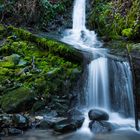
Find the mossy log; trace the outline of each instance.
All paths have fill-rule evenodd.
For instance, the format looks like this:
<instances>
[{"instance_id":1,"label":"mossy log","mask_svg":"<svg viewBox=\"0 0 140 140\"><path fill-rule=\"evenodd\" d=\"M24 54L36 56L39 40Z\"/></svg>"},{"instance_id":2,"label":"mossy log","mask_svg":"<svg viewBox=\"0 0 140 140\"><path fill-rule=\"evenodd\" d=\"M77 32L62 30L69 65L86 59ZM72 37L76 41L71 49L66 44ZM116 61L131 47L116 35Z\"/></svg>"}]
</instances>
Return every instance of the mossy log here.
<instances>
[{"instance_id":1,"label":"mossy log","mask_svg":"<svg viewBox=\"0 0 140 140\"><path fill-rule=\"evenodd\" d=\"M45 50L47 50L52 53L60 56L61 57L65 58L67 60L81 64L83 61L83 53L69 45L46 37L46 38L39 37L35 35L30 32L20 28L16 28L12 26L8 26L8 31L10 32L14 32L15 36L17 36L21 38L23 40L31 41L37 44L38 44L39 47Z\"/></svg>"}]
</instances>

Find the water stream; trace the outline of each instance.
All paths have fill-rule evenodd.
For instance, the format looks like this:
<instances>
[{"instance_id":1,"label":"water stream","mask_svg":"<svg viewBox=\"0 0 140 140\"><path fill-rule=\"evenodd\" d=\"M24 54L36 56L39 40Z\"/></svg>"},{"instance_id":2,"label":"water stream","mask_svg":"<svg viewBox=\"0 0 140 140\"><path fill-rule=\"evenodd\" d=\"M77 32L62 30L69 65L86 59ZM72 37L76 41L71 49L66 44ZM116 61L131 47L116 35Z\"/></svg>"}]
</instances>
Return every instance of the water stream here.
<instances>
[{"instance_id":1,"label":"water stream","mask_svg":"<svg viewBox=\"0 0 140 140\"><path fill-rule=\"evenodd\" d=\"M94 31L89 31L86 27L86 0L75 0L74 2L73 19L73 24L72 29L68 29L64 32L64 36L61 40L67 43L68 43L81 50L84 50L89 52L92 53L93 58L88 66L88 74L86 90L85 94L86 104L85 108L86 108L85 114L92 108L100 108L107 111L109 113L110 117L110 122L114 122L126 128L134 128L134 106L132 86L132 79L130 67L128 62L120 62L108 59L106 56L108 50L104 49L102 43L98 40ZM82 128L79 131L87 130L89 121L88 120L87 122L88 118L87 116L86 119L84 123Z\"/></svg>"}]
</instances>

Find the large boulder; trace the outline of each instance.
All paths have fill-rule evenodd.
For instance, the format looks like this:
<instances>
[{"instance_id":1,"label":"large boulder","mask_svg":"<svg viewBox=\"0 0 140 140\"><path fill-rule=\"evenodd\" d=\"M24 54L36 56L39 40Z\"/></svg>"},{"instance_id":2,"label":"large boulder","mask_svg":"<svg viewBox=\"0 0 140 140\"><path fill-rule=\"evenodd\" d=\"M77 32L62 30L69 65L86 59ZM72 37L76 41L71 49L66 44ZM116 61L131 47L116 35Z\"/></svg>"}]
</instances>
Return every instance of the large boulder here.
<instances>
[{"instance_id":1,"label":"large boulder","mask_svg":"<svg viewBox=\"0 0 140 140\"><path fill-rule=\"evenodd\" d=\"M83 115L78 109L74 108L72 109L70 109L67 113L68 117L67 118L54 116L53 115L52 113L45 115L41 121L35 126L38 127L42 129L46 129L51 128L58 132L66 133L67 132L75 131L76 129L81 127L83 123L84 119Z\"/></svg>"},{"instance_id":2,"label":"large boulder","mask_svg":"<svg viewBox=\"0 0 140 140\"><path fill-rule=\"evenodd\" d=\"M38 122L40 123L37 123L36 127L43 129L53 128L51 129L53 129L55 125L65 119L67 118L59 117L53 117L53 116L50 118L43 118L40 122L36 120L38 119L35 120Z\"/></svg>"},{"instance_id":3,"label":"large boulder","mask_svg":"<svg viewBox=\"0 0 140 140\"><path fill-rule=\"evenodd\" d=\"M113 130L114 128L113 124L109 123L111 122L99 121L92 121L94 122L90 122L89 126L91 130L94 134L103 133L107 133Z\"/></svg>"},{"instance_id":4,"label":"large boulder","mask_svg":"<svg viewBox=\"0 0 140 140\"><path fill-rule=\"evenodd\" d=\"M104 120L108 120L109 118L109 116L105 111L97 109L93 109L89 111L88 114L90 120L98 120L96 121Z\"/></svg>"},{"instance_id":5,"label":"large boulder","mask_svg":"<svg viewBox=\"0 0 140 140\"><path fill-rule=\"evenodd\" d=\"M26 111L30 109L31 109L32 106L35 101L34 99L34 95L31 91L30 89L22 87L19 88L11 91L10 91L6 94L2 96L1 101L0 99L1 103L0 103L3 110L8 113L17 113L22 111Z\"/></svg>"},{"instance_id":6,"label":"large boulder","mask_svg":"<svg viewBox=\"0 0 140 140\"><path fill-rule=\"evenodd\" d=\"M75 131L82 126L83 123L85 118L81 116L82 117L80 117L76 119L65 119L55 124L54 129L56 131L62 133L66 133Z\"/></svg>"}]
</instances>

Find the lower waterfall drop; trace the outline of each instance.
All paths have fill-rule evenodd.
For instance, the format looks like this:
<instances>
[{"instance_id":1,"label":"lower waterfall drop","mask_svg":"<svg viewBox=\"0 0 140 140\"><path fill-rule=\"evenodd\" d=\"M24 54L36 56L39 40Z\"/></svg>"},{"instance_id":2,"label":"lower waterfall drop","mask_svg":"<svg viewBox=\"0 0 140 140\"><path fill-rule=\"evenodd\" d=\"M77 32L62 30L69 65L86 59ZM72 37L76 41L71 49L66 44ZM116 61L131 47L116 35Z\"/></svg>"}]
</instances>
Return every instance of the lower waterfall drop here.
<instances>
[{"instance_id":1,"label":"lower waterfall drop","mask_svg":"<svg viewBox=\"0 0 140 140\"><path fill-rule=\"evenodd\" d=\"M109 109L110 105L109 96L109 84L108 73L108 69L107 58L99 57L98 59L92 60L88 67L89 70L88 71L89 76L88 77L88 82L87 93L86 95L88 108L92 108L99 107L106 109Z\"/></svg>"}]
</instances>

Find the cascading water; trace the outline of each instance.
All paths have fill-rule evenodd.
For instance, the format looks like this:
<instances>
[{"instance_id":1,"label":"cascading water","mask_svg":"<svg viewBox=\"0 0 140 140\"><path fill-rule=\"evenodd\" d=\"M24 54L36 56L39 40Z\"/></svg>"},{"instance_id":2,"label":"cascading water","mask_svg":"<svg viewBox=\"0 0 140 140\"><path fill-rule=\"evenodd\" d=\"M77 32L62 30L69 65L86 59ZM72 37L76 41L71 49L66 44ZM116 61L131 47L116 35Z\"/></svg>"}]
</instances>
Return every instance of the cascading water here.
<instances>
[{"instance_id":1,"label":"cascading water","mask_svg":"<svg viewBox=\"0 0 140 140\"><path fill-rule=\"evenodd\" d=\"M85 9L86 4L86 0L78 0L74 2L76 3L74 5L73 20L73 30L75 31L79 31L86 30L85 22L86 20L85 21L86 17L85 12L86 7Z\"/></svg>"},{"instance_id":2,"label":"cascading water","mask_svg":"<svg viewBox=\"0 0 140 140\"><path fill-rule=\"evenodd\" d=\"M101 107L107 109L109 109L110 105L109 96L109 86L108 75L108 71L107 58L100 57L96 59L91 62L88 68L89 68L88 84L87 91L87 103L88 107L93 108L97 107Z\"/></svg>"},{"instance_id":3,"label":"cascading water","mask_svg":"<svg viewBox=\"0 0 140 140\"><path fill-rule=\"evenodd\" d=\"M98 41L96 35L94 31L90 31L86 28L85 23L86 0L75 0L74 4L73 19L73 24L72 29L69 29L64 32L64 36L61 40L67 43L68 43L81 50L85 50L93 54L93 58L91 62L88 67L88 80L87 84L85 97L86 99L86 107L87 113L90 108L101 108L108 111L110 114L110 121L114 122L114 119L118 119L117 120L120 124L125 122L125 124L130 123L131 125L132 121L128 120L124 121L120 116L121 115L123 111L123 115L129 117L134 117L133 99L132 84L132 80L130 68L128 63L126 62L120 63L122 62L111 61L107 58L105 56L106 52L107 53L105 49L101 48L102 44L102 43ZM88 127L88 125L86 124L90 122L86 120L83 125L82 129L82 131L84 126Z\"/></svg>"},{"instance_id":4,"label":"cascading water","mask_svg":"<svg viewBox=\"0 0 140 140\"><path fill-rule=\"evenodd\" d=\"M85 13L86 5L86 0L75 0L74 4L73 17L73 24L72 29L67 29L64 33L64 37L62 38L62 42L63 41L75 46L76 48L77 46L80 47L82 49L89 49L89 47L91 47L96 48L101 46L101 42L98 41L96 37L96 35L94 31L89 31L86 27L85 25L86 21ZM91 51L91 48L90 49Z\"/></svg>"},{"instance_id":5,"label":"cascading water","mask_svg":"<svg viewBox=\"0 0 140 140\"><path fill-rule=\"evenodd\" d=\"M116 62L112 60L108 63L110 63L110 72L111 76L110 79L111 94L112 92L111 96L112 102L111 100L112 110L120 112L123 115L127 117L134 117L134 108L133 93L132 88L133 90L132 83L132 77L129 64L126 62Z\"/></svg>"}]
</instances>

